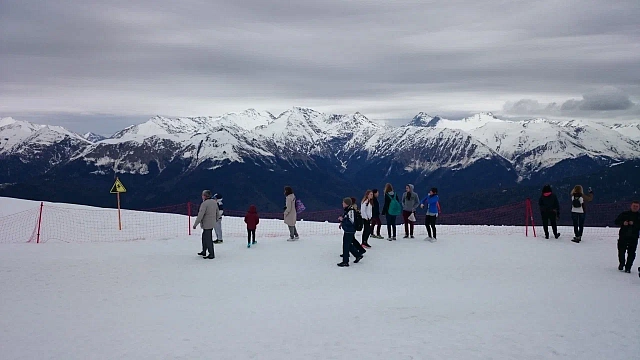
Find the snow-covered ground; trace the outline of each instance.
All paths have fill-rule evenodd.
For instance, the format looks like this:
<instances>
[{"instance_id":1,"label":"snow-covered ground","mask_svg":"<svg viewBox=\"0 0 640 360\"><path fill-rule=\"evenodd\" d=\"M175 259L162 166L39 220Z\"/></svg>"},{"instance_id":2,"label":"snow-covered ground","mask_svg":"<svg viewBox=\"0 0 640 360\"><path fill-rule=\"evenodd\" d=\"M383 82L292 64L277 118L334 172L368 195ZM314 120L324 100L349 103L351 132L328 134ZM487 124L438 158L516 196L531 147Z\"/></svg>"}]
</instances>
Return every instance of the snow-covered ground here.
<instances>
[{"instance_id":1,"label":"snow-covered ground","mask_svg":"<svg viewBox=\"0 0 640 360\"><path fill-rule=\"evenodd\" d=\"M566 240L529 239L521 235L448 235L443 228L436 244L418 239L393 241L375 240L362 261L347 268L337 268L342 241L337 235L305 237L296 243L279 238L259 238L257 245L247 250L245 237L226 238L224 243L216 246L216 260L204 260L196 255L201 246L199 236L115 243L86 243L0 244L0 359L8 359L460 359L635 359L640 353L640 280L637 274L618 273L615 240L596 240L575 244ZM1 201L1 214L32 208L14 199L11 207Z\"/></svg>"}]
</instances>

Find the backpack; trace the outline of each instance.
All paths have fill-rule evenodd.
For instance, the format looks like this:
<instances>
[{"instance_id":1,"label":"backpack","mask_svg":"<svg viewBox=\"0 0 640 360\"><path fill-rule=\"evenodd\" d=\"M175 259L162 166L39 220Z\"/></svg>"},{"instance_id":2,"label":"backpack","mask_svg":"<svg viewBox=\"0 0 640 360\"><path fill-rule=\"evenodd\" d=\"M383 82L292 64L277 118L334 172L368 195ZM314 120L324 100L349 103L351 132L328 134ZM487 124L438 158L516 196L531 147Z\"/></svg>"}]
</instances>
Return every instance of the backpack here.
<instances>
[{"instance_id":1,"label":"backpack","mask_svg":"<svg viewBox=\"0 0 640 360\"><path fill-rule=\"evenodd\" d=\"M355 216L354 226L356 231L362 231L363 229L364 220L363 219L359 210L353 209Z\"/></svg>"},{"instance_id":2,"label":"backpack","mask_svg":"<svg viewBox=\"0 0 640 360\"><path fill-rule=\"evenodd\" d=\"M573 199L572 204L573 208L581 208L582 206L581 202L580 201L581 196L574 196Z\"/></svg>"},{"instance_id":3,"label":"backpack","mask_svg":"<svg viewBox=\"0 0 640 360\"><path fill-rule=\"evenodd\" d=\"M397 194L393 194L395 195L391 198L391 201L388 210L388 214L392 216L396 216L400 215L402 211L402 207L400 203L397 199Z\"/></svg>"},{"instance_id":4,"label":"backpack","mask_svg":"<svg viewBox=\"0 0 640 360\"><path fill-rule=\"evenodd\" d=\"M296 211L298 214L306 210L306 208L302 202L302 201L298 199L295 201L295 205Z\"/></svg>"}]
</instances>

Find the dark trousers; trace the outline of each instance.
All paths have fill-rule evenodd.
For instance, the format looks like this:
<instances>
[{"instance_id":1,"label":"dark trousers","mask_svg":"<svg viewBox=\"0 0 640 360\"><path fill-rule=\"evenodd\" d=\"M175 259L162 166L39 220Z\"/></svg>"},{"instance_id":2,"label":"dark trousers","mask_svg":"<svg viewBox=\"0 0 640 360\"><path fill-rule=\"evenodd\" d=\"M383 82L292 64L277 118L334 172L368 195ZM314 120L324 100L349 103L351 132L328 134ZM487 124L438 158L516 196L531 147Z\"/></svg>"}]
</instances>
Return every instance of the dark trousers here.
<instances>
[{"instance_id":1,"label":"dark trousers","mask_svg":"<svg viewBox=\"0 0 640 360\"><path fill-rule=\"evenodd\" d=\"M363 222L362 242L363 244L367 244L368 242L368 240L371 234L371 226L369 221L365 220Z\"/></svg>"},{"instance_id":2,"label":"dark trousers","mask_svg":"<svg viewBox=\"0 0 640 360\"><path fill-rule=\"evenodd\" d=\"M342 253L343 263L349 263L349 252L354 251L353 248L353 242L355 239L355 234L351 233L344 233L343 236L343 248ZM356 254L354 254L354 256L359 256Z\"/></svg>"},{"instance_id":3,"label":"dark trousers","mask_svg":"<svg viewBox=\"0 0 640 360\"><path fill-rule=\"evenodd\" d=\"M584 213L578 213L572 212L572 220L574 228L574 235L577 237L582 237L584 225L585 218Z\"/></svg>"},{"instance_id":4,"label":"dark trousers","mask_svg":"<svg viewBox=\"0 0 640 360\"><path fill-rule=\"evenodd\" d=\"M434 215L427 215L425 219L425 224L428 234L429 238L430 237L436 238L436 228L435 226L437 217Z\"/></svg>"},{"instance_id":5,"label":"dark trousers","mask_svg":"<svg viewBox=\"0 0 640 360\"><path fill-rule=\"evenodd\" d=\"M638 244L638 239L631 237L623 237L619 238L617 247L618 247L619 264L624 266L626 270L630 270L633 265L636 256L636 252ZM625 252L627 256L625 260Z\"/></svg>"},{"instance_id":6,"label":"dark trousers","mask_svg":"<svg viewBox=\"0 0 640 360\"><path fill-rule=\"evenodd\" d=\"M409 220L409 216L414 213L411 211L406 211L402 210L402 220L404 220L404 234L407 236L411 235L412 237L413 235L413 227L415 222Z\"/></svg>"},{"instance_id":7,"label":"dark trousers","mask_svg":"<svg viewBox=\"0 0 640 360\"><path fill-rule=\"evenodd\" d=\"M373 235L374 231L374 227L377 226L375 233L378 236L380 236L380 231L382 223L379 217L375 217L371 219L371 232Z\"/></svg>"},{"instance_id":8,"label":"dark trousers","mask_svg":"<svg viewBox=\"0 0 640 360\"><path fill-rule=\"evenodd\" d=\"M358 242L355 236L355 234L351 234L353 235L352 240L352 245L350 250L352 254L356 257L365 253L366 251L364 247Z\"/></svg>"},{"instance_id":9,"label":"dark trousers","mask_svg":"<svg viewBox=\"0 0 640 360\"><path fill-rule=\"evenodd\" d=\"M390 215L386 215L386 219L388 235L389 238L394 237L396 237L396 216Z\"/></svg>"},{"instance_id":10,"label":"dark trousers","mask_svg":"<svg viewBox=\"0 0 640 360\"><path fill-rule=\"evenodd\" d=\"M554 235L557 235L557 216L555 212L551 211L547 212L543 212L541 213L543 225L543 229L546 237L549 237L549 232L548 228L550 222L552 229Z\"/></svg>"},{"instance_id":11,"label":"dark trousers","mask_svg":"<svg viewBox=\"0 0 640 360\"><path fill-rule=\"evenodd\" d=\"M253 242L255 242L255 238L256 230L254 229L247 229L248 235L248 243L250 243L253 239Z\"/></svg>"},{"instance_id":12,"label":"dark trousers","mask_svg":"<svg viewBox=\"0 0 640 360\"><path fill-rule=\"evenodd\" d=\"M203 229L202 238L202 240L203 252L208 251L210 256L214 257L214 246L212 236L213 229Z\"/></svg>"},{"instance_id":13,"label":"dark trousers","mask_svg":"<svg viewBox=\"0 0 640 360\"><path fill-rule=\"evenodd\" d=\"M413 237L414 229L414 222L409 221L409 218L412 213L411 211L404 211L403 209L402 216L403 214L403 219L405 231L405 235L407 236L412 235Z\"/></svg>"}]
</instances>

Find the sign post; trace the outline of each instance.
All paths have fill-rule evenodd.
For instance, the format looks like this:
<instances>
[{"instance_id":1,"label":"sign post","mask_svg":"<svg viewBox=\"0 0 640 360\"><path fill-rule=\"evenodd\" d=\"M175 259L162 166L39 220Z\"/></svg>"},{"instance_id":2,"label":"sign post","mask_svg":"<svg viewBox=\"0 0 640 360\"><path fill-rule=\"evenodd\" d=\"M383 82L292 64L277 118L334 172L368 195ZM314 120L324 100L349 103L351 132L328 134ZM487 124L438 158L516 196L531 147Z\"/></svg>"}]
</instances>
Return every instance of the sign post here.
<instances>
[{"instance_id":1,"label":"sign post","mask_svg":"<svg viewBox=\"0 0 640 360\"><path fill-rule=\"evenodd\" d=\"M118 221L119 225L119 230L122 230L121 216L120 203L120 193L125 193L126 189L117 176L115 182L110 191L110 193L115 193L117 196Z\"/></svg>"}]
</instances>

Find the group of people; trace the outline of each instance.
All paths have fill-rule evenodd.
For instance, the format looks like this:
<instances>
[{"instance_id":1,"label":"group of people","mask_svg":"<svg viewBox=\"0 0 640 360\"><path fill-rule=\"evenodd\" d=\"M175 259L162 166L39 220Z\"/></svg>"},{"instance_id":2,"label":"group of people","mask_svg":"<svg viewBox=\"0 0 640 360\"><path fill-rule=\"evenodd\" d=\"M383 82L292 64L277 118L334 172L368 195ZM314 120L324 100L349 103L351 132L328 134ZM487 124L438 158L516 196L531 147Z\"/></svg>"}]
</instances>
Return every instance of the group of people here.
<instances>
[{"instance_id":1,"label":"group of people","mask_svg":"<svg viewBox=\"0 0 640 360\"><path fill-rule=\"evenodd\" d=\"M412 184L407 184L404 192L400 195L394 191L393 185L387 183L384 188L383 205L379 202L380 192L376 189L366 191L358 207L357 198L347 197L342 200L343 215L338 218L339 226L344 231L340 267L349 267L350 254L354 256L356 264L363 258L367 248L371 248L370 238L384 239L380 233L382 225L381 216L385 216L387 229L387 241L396 241L396 222L398 216L402 216L404 224L404 238L414 238L414 230L417 208L426 208L425 224L428 235L426 240L437 241L436 219L441 212L437 187L431 188L427 196L420 200ZM202 252L197 254L207 259L215 259L214 244L222 243L222 223L223 209L222 197L218 194L212 195L211 190L203 190L202 201L193 229L200 225L203 230L202 237ZM640 233L640 202L633 201L630 209L620 214L615 220L615 224L620 227L617 248L618 248L619 270L630 273L635 259ZM591 188L585 193L581 185L575 185L570 194L571 216L574 229L573 243L581 243L583 235L587 203L593 201L594 194ZM538 201L541 214L545 238L549 239L549 224L556 240L561 236L556 225L560 215L560 202L550 185L545 185ZM283 217L289 231L289 241L294 241L300 238L296 227L298 202L292 188L287 185L284 189L285 203ZM247 248L256 244L256 230L259 220L256 205L251 205L244 218L247 228ZM361 243L356 239L355 234L362 230ZM216 234L216 240L212 240L214 229Z\"/></svg>"},{"instance_id":2,"label":"group of people","mask_svg":"<svg viewBox=\"0 0 640 360\"><path fill-rule=\"evenodd\" d=\"M392 184L386 183L384 191L384 203L380 211L379 191L375 189L366 191L358 209L356 198L350 197L344 198L342 202L344 213L338 218L339 226L343 231L342 261L336 265L340 267L348 267L351 253L355 258L354 264L359 262L363 258L367 248L371 247L368 241L370 237L384 239L380 234L381 225L380 214L386 218L388 241L396 241L396 217L402 215L404 222L405 238L414 238L414 227L416 220L416 211L418 207L426 209L425 225L428 233L427 240L436 241L436 220L440 211L439 197L437 188L431 188L427 196L421 200L411 184L407 184L401 198L394 190ZM355 234L359 229L362 222L362 244L357 241Z\"/></svg>"},{"instance_id":3,"label":"group of people","mask_svg":"<svg viewBox=\"0 0 640 360\"><path fill-rule=\"evenodd\" d=\"M630 273L635 259L640 233L640 202L633 201L629 210L622 212L614 221L615 225L620 227L617 244L619 265L618 270ZM574 229L574 236L571 242L580 243L582 239L586 214L586 203L592 201L594 196L591 187L586 194L581 185L576 185L572 190L568 199L571 204L571 216ZM545 238L549 240L549 223L551 226L553 234L557 240L560 236L557 227L557 221L560 216L560 203L550 185L545 185L542 190L542 193L539 199L539 206L542 219ZM638 270L640 277L640 266Z\"/></svg>"}]
</instances>

